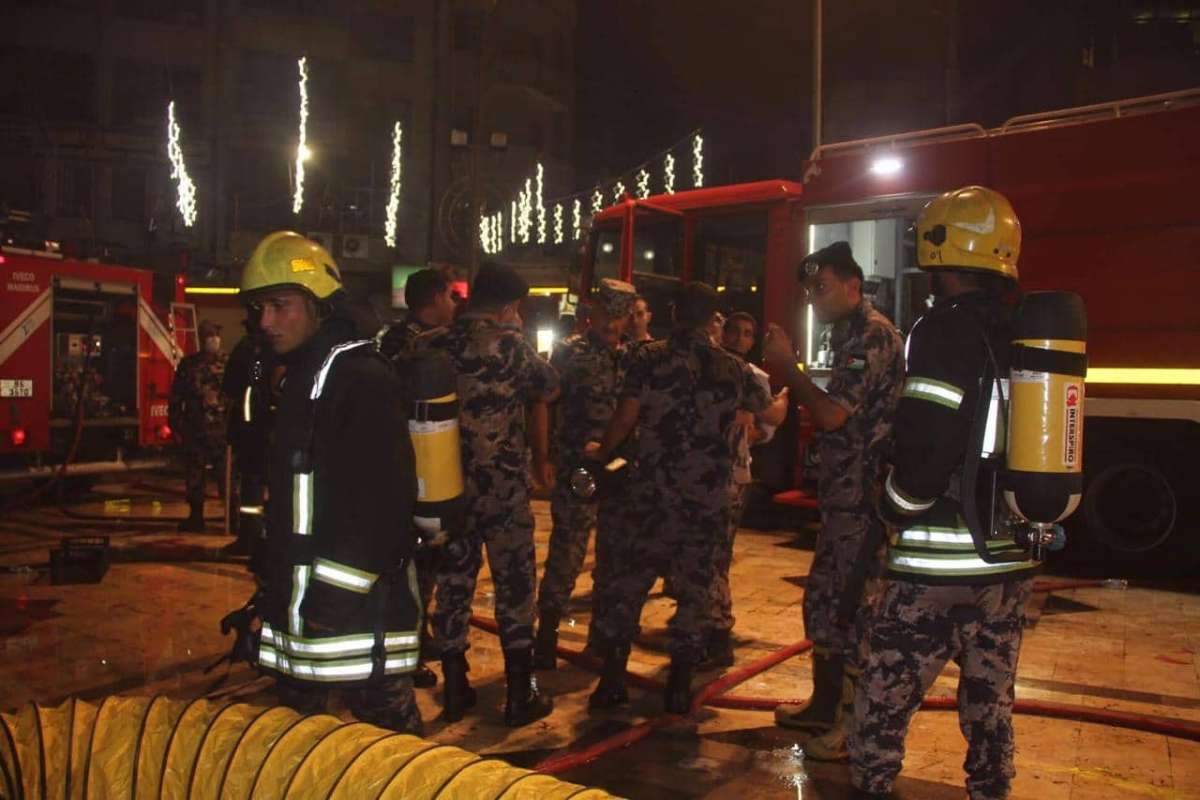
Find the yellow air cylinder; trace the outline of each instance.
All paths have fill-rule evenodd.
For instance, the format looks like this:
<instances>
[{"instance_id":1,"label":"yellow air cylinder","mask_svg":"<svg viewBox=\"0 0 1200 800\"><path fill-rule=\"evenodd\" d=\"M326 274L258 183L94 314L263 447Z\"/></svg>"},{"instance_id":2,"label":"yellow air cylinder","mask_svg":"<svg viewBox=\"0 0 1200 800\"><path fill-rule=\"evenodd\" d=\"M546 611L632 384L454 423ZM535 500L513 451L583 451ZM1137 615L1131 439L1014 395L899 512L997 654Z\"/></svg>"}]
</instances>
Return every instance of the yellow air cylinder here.
<instances>
[{"instance_id":1,"label":"yellow air cylinder","mask_svg":"<svg viewBox=\"0 0 1200 800\"><path fill-rule=\"evenodd\" d=\"M413 400L409 418L409 430L415 454L418 493L414 514L414 523L430 538L441 532L452 532L459 528L463 511L463 471L458 418L457 375L452 361L443 353L426 350L416 352L406 357L400 372L408 381Z\"/></svg>"},{"instance_id":2,"label":"yellow air cylinder","mask_svg":"<svg viewBox=\"0 0 1200 800\"><path fill-rule=\"evenodd\" d=\"M301 716L291 709L149 697L109 697L98 706L72 699L54 708L31 704L15 712L0 714L0 800L103 798L107 800L189 800L193 798L286 798L290 800L346 800L365 797L416 800L431 798L583 798L598 800L612 796L452 747L357 722L347 723L328 715Z\"/></svg>"},{"instance_id":3,"label":"yellow air cylinder","mask_svg":"<svg viewBox=\"0 0 1200 800\"><path fill-rule=\"evenodd\" d=\"M1082 459L1087 325L1083 301L1077 294L1065 292L1033 292L1023 299L1015 319L1011 363L1004 494L1011 511L1030 522L1047 526L1066 518L1077 508L1082 492Z\"/></svg>"}]
</instances>

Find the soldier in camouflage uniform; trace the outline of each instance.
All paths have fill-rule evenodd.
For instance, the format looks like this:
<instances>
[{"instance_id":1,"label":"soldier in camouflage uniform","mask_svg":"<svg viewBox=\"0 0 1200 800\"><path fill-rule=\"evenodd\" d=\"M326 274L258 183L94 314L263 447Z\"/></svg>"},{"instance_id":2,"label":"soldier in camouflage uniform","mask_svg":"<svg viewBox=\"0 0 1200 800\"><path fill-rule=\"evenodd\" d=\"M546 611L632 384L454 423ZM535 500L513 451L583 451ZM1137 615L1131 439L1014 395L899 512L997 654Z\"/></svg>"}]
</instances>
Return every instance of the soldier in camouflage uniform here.
<instances>
[{"instance_id":1,"label":"soldier in camouflage uniform","mask_svg":"<svg viewBox=\"0 0 1200 800\"><path fill-rule=\"evenodd\" d=\"M530 461L527 452L527 433L539 482L553 481L548 458L547 405L558 394L558 373L535 353L521 333L518 306L528 292L528 284L509 267L484 264L471 288L469 309L446 330L422 339L421 345L447 353L457 366L466 509L465 531L446 542L437 578L434 626L442 645L445 717L453 722L476 700L467 680L465 655L471 608L485 545L495 590L495 604L506 668L507 689L506 724L516 727L546 716L553 707L549 699L539 696L531 680L536 564L529 490ZM531 422L527 431L526 405Z\"/></svg>"},{"instance_id":2,"label":"soldier in camouflage uniform","mask_svg":"<svg viewBox=\"0 0 1200 800\"><path fill-rule=\"evenodd\" d=\"M535 650L535 666L554 670L558 626L585 559L591 529L597 525L598 515L605 517L605 527L611 527L613 499L580 498L571 489L570 474L581 462L587 442L600 440L615 408L623 354L622 339L636 295L633 285L609 278L602 280L597 297L592 300L589 327L585 332L564 338L554 349L551 362L561 376L562 393L558 402L553 453L557 471L551 498L552 529L548 555L538 597L539 625ZM603 579L606 566L598 562L592 580Z\"/></svg>"},{"instance_id":3,"label":"soldier in camouflage uniform","mask_svg":"<svg viewBox=\"0 0 1200 800\"><path fill-rule=\"evenodd\" d=\"M1037 564L1007 531L986 540L982 521L967 522L966 491L976 492L975 507L988 516L995 499L977 488L992 485L986 470L996 468L1005 445L1002 425L973 427L976 419L1004 419L994 377L1009 375L1013 293L1021 238L1019 223L1007 198L975 185L944 194L925 207L917 221L917 264L931 273L935 304L909 333L907 376L896 417L893 465L885 481L879 512L889 529L886 591L867 638L849 742L852 782L858 790L876 795L888 795L901 768L908 722L946 663L953 658L960 670L957 697L960 729L967 741L966 786L971 800L998 800L1007 797L1014 774L1014 735L1011 717L1025 609Z\"/></svg>"},{"instance_id":4,"label":"soldier in camouflage uniform","mask_svg":"<svg viewBox=\"0 0 1200 800\"><path fill-rule=\"evenodd\" d=\"M706 330L718 311L719 295L704 283L689 283L681 289L675 312L676 329L667 340L644 344L631 357L620 389L618 407L601 442L589 443L587 450L594 458L605 459L637 427L637 453L624 527L614 545L615 579L605 588L604 613L596 622L605 662L600 682L588 703L593 708L610 708L626 702L625 672L630 650L649 591L658 576L673 576L677 610L669 622L671 666L664 699L667 712L686 713L690 706L692 670L703 659L710 615L709 588L714 578L715 562L729 523L729 485L732 470L731 431L740 412L757 413L768 407L770 399L741 360L714 345Z\"/></svg>"},{"instance_id":5,"label":"soldier in camouflage uniform","mask_svg":"<svg viewBox=\"0 0 1200 800\"><path fill-rule=\"evenodd\" d=\"M825 392L796 367L792 345L780 329L774 327L763 350L772 370L787 383L794 398L809 409L818 432L818 487L822 525L805 589L803 612L806 635L813 643L813 694L808 704L786 704L776 709L776 723L786 727L811 730L829 727L845 716L853 697L853 679L858 670L858 646L868 609L861 609L853 616L840 606L848 584L855 593L865 582L866 572L877 576L878 548L867 535L872 526L882 466L890 441L891 425L903 386L904 374L903 342L896 328L862 296L863 274L846 242L838 242L807 257L804 267L807 288L817 320L832 325L833 369ZM805 748L810 757L845 758L845 724Z\"/></svg>"},{"instance_id":6,"label":"soldier in camouflage uniform","mask_svg":"<svg viewBox=\"0 0 1200 800\"><path fill-rule=\"evenodd\" d=\"M184 357L177 366L170 394L168 423L182 445L182 452L185 465L186 495L190 515L178 526L182 532L204 532L205 469L212 467L216 473L218 488L223 497L226 438L226 414L228 399L221 390L228 356L220 352L221 341L219 325L206 320L200 323L198 331L201 347L197 353Z\"/></svg>"},{"instance_id":7,"label":"soldier in camouflage uniform","mask_svg":"<svg viewBox=\"0 0 1200 800\"><path fill-rule=\"evenodd\" d=\"M405 282L405 301L408 307L408 314L404 319L382 329L378 336L380 352L399 369L404 356L412 351L418 338L449 325L453 322L456 308L451 276L446 269L424 269L410 275ZM430 627L430 611L442 548L430 541L420 541L414 557L422 606L422 634L421 659L413 675L414 685L427 689L436 685L437 677L424 663L435 643Z\"/></svg>"}]
</instances>

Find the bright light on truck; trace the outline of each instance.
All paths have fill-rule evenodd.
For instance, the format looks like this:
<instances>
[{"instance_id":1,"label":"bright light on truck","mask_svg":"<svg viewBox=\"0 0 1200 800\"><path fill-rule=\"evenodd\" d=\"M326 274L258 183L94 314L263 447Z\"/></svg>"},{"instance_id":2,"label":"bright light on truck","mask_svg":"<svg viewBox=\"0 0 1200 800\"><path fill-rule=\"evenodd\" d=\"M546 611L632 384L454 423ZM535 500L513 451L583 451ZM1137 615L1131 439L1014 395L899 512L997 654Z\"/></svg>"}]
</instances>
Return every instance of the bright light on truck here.
<instances>
[{"instance_id":1,"label":"bright light on truck","mask_svg":"<svg viewBox=\"0 0 1200 800\"><path fill-rule=\"evenodd\" d=\"M884 176L894 175L902 169L903 163L899 158L889 156L877 158L872 164L871 170L875 175Z\"/></svg>"}]
</instances>

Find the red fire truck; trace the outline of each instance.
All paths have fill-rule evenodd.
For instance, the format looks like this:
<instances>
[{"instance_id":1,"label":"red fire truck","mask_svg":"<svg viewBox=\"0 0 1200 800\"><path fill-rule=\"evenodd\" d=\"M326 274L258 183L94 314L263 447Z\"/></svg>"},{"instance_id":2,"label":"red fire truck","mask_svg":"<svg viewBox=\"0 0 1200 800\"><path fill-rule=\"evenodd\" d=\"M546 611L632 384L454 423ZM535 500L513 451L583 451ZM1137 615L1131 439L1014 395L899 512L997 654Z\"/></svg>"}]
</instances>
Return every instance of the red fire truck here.
<instances>
[{"instance_id":1,"label":"red fire truck","mask_svg":"<svg viewBox=\"0 0 1200 800\"><path fill-rule=\"evenodd\" d=\"M598 213L586 252L582 289L607 275L631 279L647 296L659 322L666 322L666 299L678 281L698 278L716 286L735 307L792 330L807 369L821 377L829 363L828 335L797 298L794 269L802 255L838 240L848 240L865 272L872 300L906 332L926 306L929 278L915 266L913 223L924 203L943 191L969 184L987 185L1009 196L1022 222L1023 240L1020 267L1023 288L1074 290L1085 298L1090 323L1085 448L1085 498L1069 525L1068 546L1061 557L1130 570L1193 569L1200 560L1200 501L1187 480L1200 458L1200 313L1196 302L1200 264L1200 89L1017 117L992 130L971 124L821 146L804 165L802 182L770 181L629 200ZM812 505L802 487L776 496L784 502Z\"/></svg>"},{"instance_id":2,"label":"red fire truck","mask_svg":"<svg viewBox=\"0 0 1200 800\"><path fill-rule=\"evenodd\" d=\"M139 269L68 259L53 251L0 247L0 482L59 475L80 476L163 465L160 449L172 439L167 423L167 405L175 366L184 354L196 350L194 310L183 301L183 278Z\"/></svg>"}]
</instances>

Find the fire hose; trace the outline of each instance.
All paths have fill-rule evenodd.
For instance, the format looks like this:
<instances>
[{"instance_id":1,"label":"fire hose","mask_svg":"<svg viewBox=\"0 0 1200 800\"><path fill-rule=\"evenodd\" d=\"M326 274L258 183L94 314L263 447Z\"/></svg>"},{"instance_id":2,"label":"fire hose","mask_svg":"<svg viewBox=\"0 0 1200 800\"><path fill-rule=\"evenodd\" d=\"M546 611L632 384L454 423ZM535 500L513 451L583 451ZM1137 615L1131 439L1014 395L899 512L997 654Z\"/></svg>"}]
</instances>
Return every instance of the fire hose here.
<instances>
[{"instance_id":1,"label":"fire hose","mask_svg":"<svg viewBox=\"0 0 1200 800\"><path fill-rule=\"evenodd\" d=\"M418 798L532 800L536 798L598 800L612 795L446 745L323 714L305 716L283 706L267 708L199 699L190 701L153 697L108 697L98 706L73 698L54 708L31 704L12 714L0 714L0 794L7 798L213 798L325 798L329 800Z\"/></svg>"},{"instance_id":2,"label":"fire hose","mask_svg":"<svg viewBox=\"0 0 1200 800\"><path fill-rule=\"evenodd\" d=\"M1037 700L1018 700L1014 702L1013 713L1092 723L1153 733L1200 742L1200 723L1152 715L1139 714ZM742 696L726 694L728 690L790 658L808 651L813 646L809 640L801 640L706 684L695 695L688 718L705 706L754 711L773 711L778 705L802 702L798 699ZM557 774L589 763L608 753L624 748L648 736L657 729L680 723L687 717L673 714L661 714L577 751L568 745L564 753L550 757L534 766L540 773ZM559 645L556 651L564 660L593 671L599 671L600 660L582 652ZM1034 591L1043 592L1105 585L1103 580L1065 580L1035 584ZM957 711L957 699L953 697L928 697L922 702L921 709L931 711ZM662 681L627 671L627 679L633 686L652 691L661 691L666 687ZM472 615L471 625L493 634L499 634L499 627L495 620Z\"/></svg>"}]
</instances>

